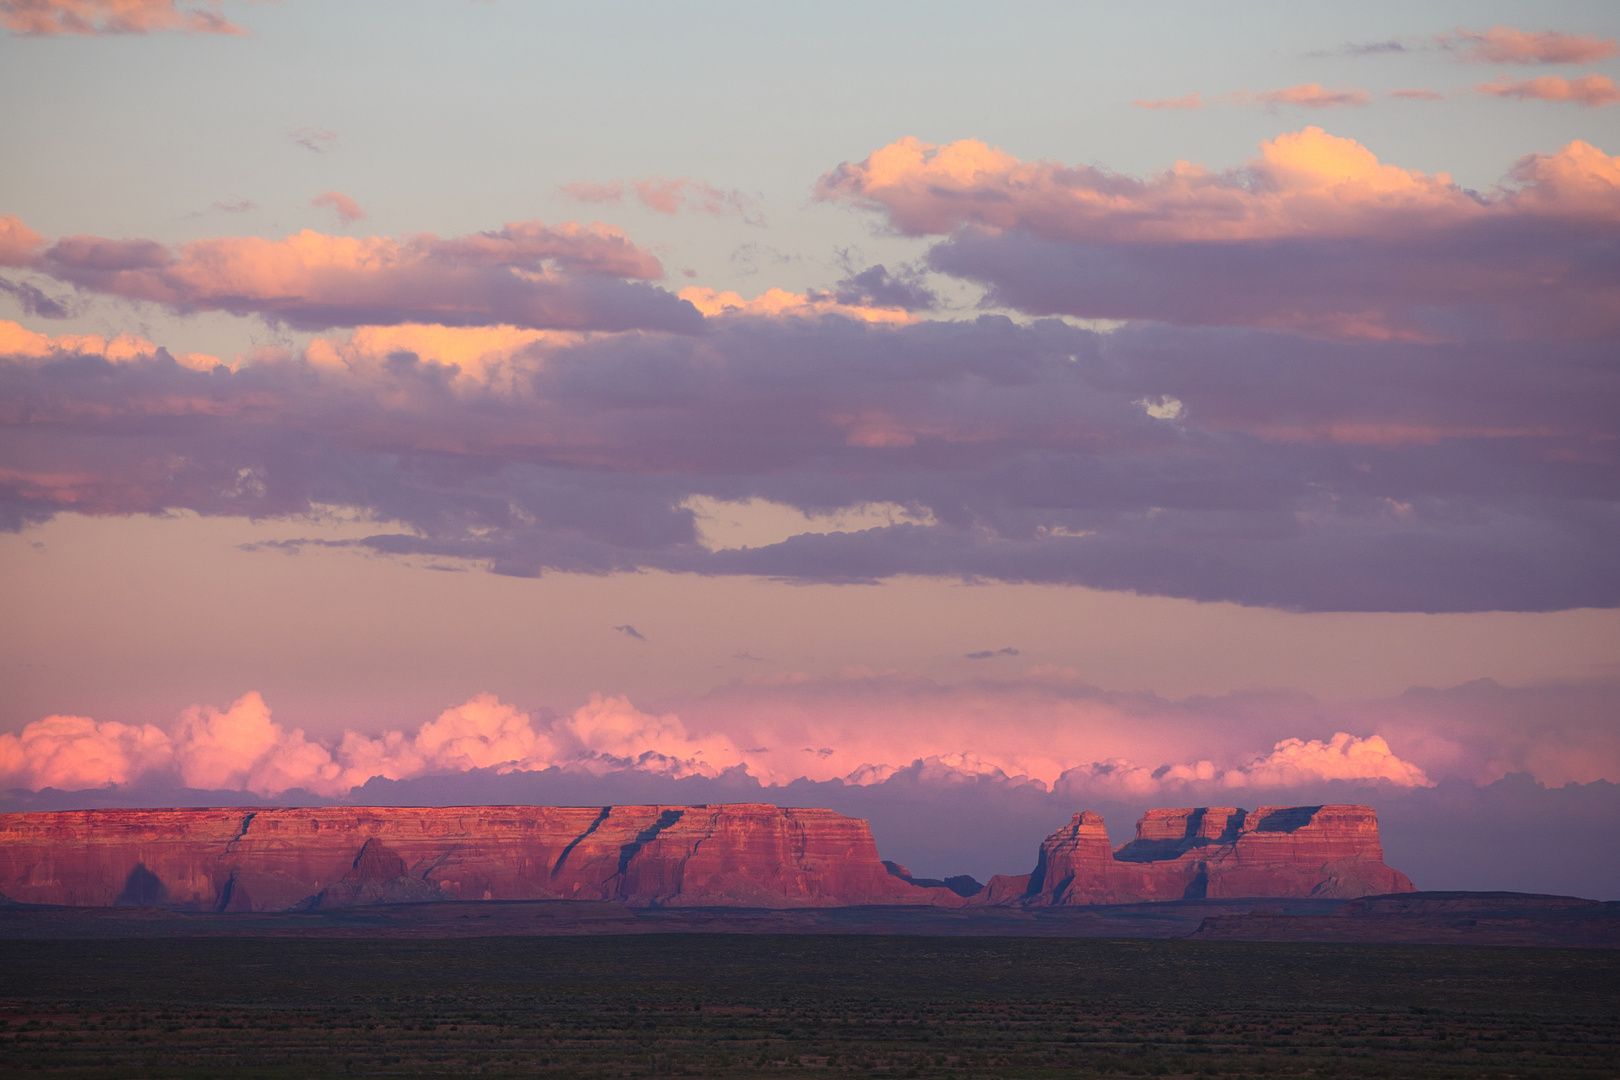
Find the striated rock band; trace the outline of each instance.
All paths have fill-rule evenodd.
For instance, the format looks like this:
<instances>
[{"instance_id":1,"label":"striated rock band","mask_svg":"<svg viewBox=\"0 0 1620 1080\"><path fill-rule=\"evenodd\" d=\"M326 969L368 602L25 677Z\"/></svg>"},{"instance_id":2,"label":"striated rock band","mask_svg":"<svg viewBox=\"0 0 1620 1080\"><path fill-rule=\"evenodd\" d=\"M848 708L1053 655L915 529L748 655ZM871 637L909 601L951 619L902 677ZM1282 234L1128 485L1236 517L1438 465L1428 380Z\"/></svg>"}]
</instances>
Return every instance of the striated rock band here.
<instances>
[{"instance_id":1,"label":"striated rock band","mask_svg":"<svg viewBox=\"0 0 1620 1080\"><path fill-rule=\"evenodd\" d=\"M13 902L78 906L136 906L219 912L309 910L442 900L595 900L644 907L796 908L883 905L1043 907L1208 897L1352 897L1413 891L1407 876L1384 865L1375 812L1366 806L1152 809L1138 822L1136 839L1114 850L1097 813L1083 812L1043 842L1032 874L994 877L986 887L966 876L943 882L916 880L902 866L881 861L867 822L827 810L782 808L767 803L688 806L196 809L119 809L0 815L0 893Z\"/></svg>"}]
</instances>

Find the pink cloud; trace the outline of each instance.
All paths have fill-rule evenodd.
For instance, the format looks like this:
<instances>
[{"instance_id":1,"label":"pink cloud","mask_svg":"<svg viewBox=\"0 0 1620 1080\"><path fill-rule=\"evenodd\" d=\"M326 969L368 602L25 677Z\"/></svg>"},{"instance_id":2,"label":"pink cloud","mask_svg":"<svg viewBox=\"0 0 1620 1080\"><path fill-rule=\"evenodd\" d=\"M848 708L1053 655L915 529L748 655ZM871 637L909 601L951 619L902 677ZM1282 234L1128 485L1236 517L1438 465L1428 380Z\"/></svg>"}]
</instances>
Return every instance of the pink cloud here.
<instances>
[{"instance_id":1,"label":"pink cloud","mask_svg":"<svg viewBox=\"0 0 1620 1080\"><path fill-rule=\"evenodd\" d=\"M194 789L247 791L268 798L297 788L323 796L343 795L373 777L392 779L483 769L504 773L559 768L596 775L627 769L669 777L714 776L741 761L725 739L693 740L676 716L642 713L625 698L596 695L568 716L547 722L483 693L421 725L414 734L393 730L374 737L348 730L331 746L276 721L260 694L248 692L225 709L196 704L183 712L169 733L149 724L137 727L70 716L53 716L28 724L21 733L0 735L0 783L37 790L46 786L74 790L125 783L171 768L183 785Z\"/></svg>"},{"instance_id":2,"label":"pink cloud","mask_svg":"<svg viewBox=\"0 0 1620 1080\"><path fill-rule=\"evenodd\" d=\"M317 196L311 200L311 206L331 208L345 224L364 218L365 213L354 199L340 192L328 191Z\"/></svg>"},{"instance_id":3,"label":"pink cloud","mask_svg":"<svg viewBox=\"0 0 1620 1080\"><path fill-rule=\"evenodd\" d=\"M587 203L620 203L626 194L633 193L642 204L655 212L672 215L684 209L694 210L715 216L736 216L751 224L763 224L763 220L754 206L754 201L738 190L724 191L704 182L685 177L669 178L655 176L643 180L598 182L576 182L560 186L558 191L568 198Z\"/></svg>"},{"instance_id":4,"label":"pink cloud","mask_svg":"<svg viewBox=\"0 0 1620 1080\"><path fill-rule=\"evenodd\" d=\"M1201 93L1196 91L1181 97L1160 99L1136 99L1130 103L1134 107L1150 110L1188 110L1199 109L1203 107Z\"/></svg>"},{"instance_id":5,"label":"pink cloud","mask_svg":"<svg viewBox=\"0 0 1620 1080\"><path fill-rule=\"evenodd\" d=\"M620 279L661 278L660 262L616 229L602 225L509 223L503 229L446 239L423 233L402 238L333 236L307 230L281 240L246 237L203 239L174 248L149 240L116 240L90 236L65 237L41 251L41 240L13 217L0 222L0 264L32 268L91 292L162 304L177 311L222 310L238 314L256 314L300 328L430 322L454 325L512 325L531 328L620 329L642 326L671 328L696 323L696 312L666 292Z\"/></svg>"},{"instance_id":6,"label":"pink cloud","mask_svg":"<svg viewBox=\"0 0 1620 1080\"><path fill-rule=\"evenodd\" d=\"M1388 92L1387 96L1397 99L1429 101L1443 100L1445 95L1437 91L1425 88L1403 88L1394 90Z\"/></svg>"},{"instance_id":7,"label":"pink cloud","mask_svg":"<svg viewBox=\"0 0 1620 1080\"><path fill-rule=\"evenodd\" d=\"M1620 188L1599 207L1585 199L1594 186L1609 190L1609 177L1620 164L1584 142L1572 142L1553 155L1532 155L1522 160L1548 163L1513 175L1527 187L1500 189L1483 198L1458 186L1447 173L1429 174L1385 164L1355 140L1332 136L1315 126L1261 143L1261 155L1242 168L1218 173L1184 161L1144 181L1089 167L1022 161L973 139L937 146L906 137L855 163L842 165L822 177L815 188L819 199L846 201L886 212L894 226L909 235L946 235L965 225L1024 230L1062 240L1138 242L1248 240L1312 236L1400 235L1484 218L1552 214L1620 221Z\"/></svg>"},{"instance_id":8,"label":"pink cloud","mask_svg":"<svg viewBox=\"0 0 1620 1080\"><path fill-rule=\"evenodd\" d=\"M1370 103L1371 95L1359 88L1328 90L1316 82L1261 92L1240 92L1231 96L1230 100L1238 104L1256 103L1275 108L1283 105L1317 109L1362 106Z\"/></svg>"},{"instance_id":9,"label":"pink cloud","mask_svg":"<svg viewBox=\"0 0 1620 1080\"><path fill-rule=\"evenodd\" d=\"M1590 63L1620 55L1620 45L1613 39L1601 39L1589 34L1571 34L1553 31L1528 32L1505 26L1495 26L1482 33L1459 30L1454 37L1442 36L1440 40L1442 47L1460 50L1459 59L1473 63L1556 64Z\"/></svg>"},{"instance_id":10,"label":"pink cloud","mask_svg":"<svg viewBox=\"0 0 1620 1080\"><path fill-rule=\"evenodd\" d=\"M1572 80L1557 76L1544 76L1526 80L1514 81L1502 80L1498 82L1479 84L1476 88L1477 92L1490 96L1554 102L1574 102L1589 107L1609 105L1620 102L1620 86L1607 76L1589 74Z\"/></svg>"},{"instance_id":11,"label":"pink cloud","mask_svg":"<svg viewBox=\"0 0 1620 1080\"><path fill-rule=\"evenodd\" d=\"M154 31L238 35L247 33L243 29L228 22L219 11L223 0L191 0L183 4L177 0L0 0L0 23L18 34L45 36L66 34L85 35L146 34Z\"/></svg>"},{"instance_id":12,"label":"pink cloud","mask_svg":"<svg viewBox=\"0 0 1620 1080\"><path fill-rule=\"evenodd\" d=\"M171 740L165 732L151 725L130 726L114 722L99 723L86 717L53 715L27 725L20 734L0 734L0 777L3 782L36 790L46 787L76 790L126 783L150 770L167 766L171 753Z\"/></svg>"}]
</instances>

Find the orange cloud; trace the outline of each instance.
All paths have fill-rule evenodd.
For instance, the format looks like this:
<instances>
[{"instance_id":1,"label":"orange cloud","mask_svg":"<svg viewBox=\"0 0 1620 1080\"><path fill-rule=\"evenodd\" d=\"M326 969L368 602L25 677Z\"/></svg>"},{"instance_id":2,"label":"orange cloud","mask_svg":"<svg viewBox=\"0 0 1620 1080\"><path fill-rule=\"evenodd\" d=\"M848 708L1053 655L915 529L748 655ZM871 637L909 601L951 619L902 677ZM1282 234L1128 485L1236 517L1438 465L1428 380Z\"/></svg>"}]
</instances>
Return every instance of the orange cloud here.
<instances>
[{"instance_id":1,"label":"orange cloud","mask_svg":"<svg viewBox=\"0 0 1620 1080\"><path fill-rule=\"evenodd\" d=\"M1474 63L1553 64L1589 63L1620 55L1620 45L1613 39L1601 39L1589 34L1571 34L1552 31L1528 32L1505 26L1495 26L1482 33L1459 30L1454 38L1441 37L1442 47L1460 49L1460 59Z\"/></svg>"},{"instance_id":2,"label":"orange cloud","mask_svg":"<svg viewBox=\"0 0 1620 1080\"><path fill-rule=\"evenodd\" d=\"M175 31L189 33L244 35L246 31L228 22L219 11L223 0L193 0L183 5L177 0L0 0L0 24L19 34L45 36L66 34L83 35L144 34L156 31Z\"/></svg>"},{"instance_id":3,"label":"orange cloud","mask_svg":"<svg viewBox=\"0 0 1620 1080\"><path fill-rule=\"evenodd\" d=\"M1603 106L1620 102L1620 86L1607 76L1589 74L1572 80L1557 76L1544 76L1526 80L1514 81L1504 80L1476 85L1476 91L1483 95L1512 98L1520 100L1536 100L1554 102L1575 102L1587 107Z\"/></svg>"},{"instance_id":4,"label":"orange cloud","mask_svg":"<svg viewBox=\"0 0 1620 1080\"><path fill-rule=\"evenodd\" d=\"M348 196L336 191L328 191L317 196L311 200L311 205L317 207L327 207L333 210L345 224L364 218L366 215L357 202Z\"/></svg>"},{"instance_id":5,"label":"orange cloud","mask_svg":"<svg viewBox=\"0 0 1620 1080\"><path fill-rule=\"evenodd\" d=\"M1412 231L1499 216L1528 214L1620 220L1620 191L1611 178L1620 163L1589 144L1577 141L1550 155L1531 155L1516 165L1511 178L1524 186L1502 189L1484 198L1457 185L1447 173L1429 174L1385 164L1355 140L1333 136L1314 126L1261 143L1261 155L1239 170L1217 172L1184 161L1147 180L1050 162L1024 162L974 139L938 146L907 137L823 175L816 187L818 199L847 201L887 212L896 227L908 235L948 234L967 224L1025 231L1074 242L1143 242L1260 240L1297 236L1410 236Z\"/></svg>"},{"instance_id":6,"label":"orange cloud","mask_svg":"<svg viewBox=\"0 0 1620 1080\"><path fill-rule=\"evenodd\" d=\"M127 333L108 338L96 335L66 335L52 336L31 331L12 321L0 319L0 355L41 359L60 354L72 354L98 356L114 362L123 362L155 355L160 348L154 343ZM171 354L183 366L206 372L223 363L221 359L207 353Z\"/></svg>"}]
</instances>

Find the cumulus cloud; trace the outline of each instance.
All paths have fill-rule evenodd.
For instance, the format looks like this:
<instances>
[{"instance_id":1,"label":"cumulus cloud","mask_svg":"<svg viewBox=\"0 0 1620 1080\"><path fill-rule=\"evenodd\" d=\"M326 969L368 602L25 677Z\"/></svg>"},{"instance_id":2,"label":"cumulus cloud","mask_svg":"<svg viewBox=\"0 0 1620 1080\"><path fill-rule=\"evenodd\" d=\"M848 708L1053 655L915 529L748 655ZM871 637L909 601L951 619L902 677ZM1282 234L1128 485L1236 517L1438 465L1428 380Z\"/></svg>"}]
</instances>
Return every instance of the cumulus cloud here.
<instances>
[{"instance_id":1,"label":"cumulus cloud","mask_svg":"<svg viewBox=\"0 0 1620 1080\"><path fill-rule=\"evenodd\" d=\"M203 705L188 707L168 733L153 725L132 726L72 716L53 716L31 723L18 734L0 734L0 785L36 790L46 787L71 790L121 785L170 770L185 787L202 790L243 791L269 798L295 789L327 797L343 795L374 777L397 780L426 775L484 770L502 773L558 768L595 774L631 769L668 777L715 776L741 761L727 741L691 739L676 715L657 716L638 711L626 698L596 695L568 716L546 722L484 693L447 710L412 733L393 730L374 737L350 730L330 745L277 722L259 693L248 693L224 709Z\"/></svg>"},{"instance_id":2,"label":"cumulus cloud","mask_svg":"<svg viewBox=\"0 0 1620 1080\"><path fill-rule=\"evenodd\" d=\"M699 318L685 302L638 280L662 277L659 261L615 229L604 225L509 223L500 230L447 239L423 233L403 238L333 236L306 230L278 241L248 236L202 239L173 248L155 241L69 236L48 245L13 216L0 223L0 264L34 269L85 291L160 304L178 312L221 310L240 315L253 314L299 329L420 322L575 329L695 329ZM328 202L344 214L358 206Z\"/></svg>"},{"instance_id":3,"label":"cumulus cloud","mask_svg":"<svg viewBox=\"0 0 1620 1080\"><path fill-rule=\"evenodd\" d=\"M1445 174L1431 175L1384 163L1358 143L1312 127L1262 143L1260 156L1240 169L1217 172L1184 162L1145 180L1049 162L1024 162L972 139L939 147L906 138L821 177L816 195L880 211L903 234L947 236L927 257L933 269L987 285L991 301L1033 314L1290 328L1326 337L1375 339L1612 334L1619 327L1620 295L1588 259L1595 238L1620 234L1620 163L1597 148L1578 140L1551 154L1531 154L1514 164L1502 186L1484 193L1464 189Z\"/></svg>"},{"instance_id":4,"label":"cumulus cloud","mask_svg":"<svg viewBox=\"0 0 1620 1080\"><path fill-rule=\"evenodd\" d=\"M1620 102L1620 86L1607 76L1590 74L1573 79L1556 76L1547 76L1515 81L1504 78L1498 82L1481 84L1476 87L1478 93L1489 96L1556 102L1573 102L1588 107L1608 105Z\"/></svg>"},{"instance_id":5,"label":"cumulus cloud","mask_svg":"<svg viewBox=\"0 0 1620 1080\"><path fill-rule=\"evenodd\" d=\"M1590 34L1573 34L1555 31L1529 32L1505 26L1496 26L1482 32L1459 30L1453 35L1442 35L1436 39L1442 48L1456 51L1459 59L1466 62L1496 64L1569 64L1594 62L1620 55L1620 45L1613 39L1602 39Z\"/></svg>"},{"instance_id":6,"label":"cumulus cloud","mask_svg":"<svg viewBox=\"0 0 1620 1080\"><path fill-rule=\"evenodd\" d=\"M364 218L365 213L354 199L340 192L328 191L311 199L311 206L331 208L345 224Z\"/></svg>"},{"instance_id":7,"label":"cumulus cloud","mask_svg":"<svg viewBox=\"0 0 1620 1080\"><path fill-rule=\"evenodd\" d=\"M0 24L16 33L30 36L140 34L161 31L212 34L242 35L245 31L226 20L221 11L223 0L106 0L0 0Z\"/></svg>"},{"instance_id":8,"label":"cumulus cloud","mask_svg":"<svg viewBox=\"0 0 1620 1080\"><path fill-rule=\"evenodd\" d=\"M620 203L627 194L632 195L646 207L658 213L673 215L685 208L714 216L738 217L750 224L764 224L754 200L737 190L726 191L689 177L669 178L656 176L640 180L599 182L576 182L560 186L558 190L567 198L587 203Z\"/></svg>"},{"instance_id":9,"label":"cumulus cloud","mask_svg":"<svg viewBox=\"0 0 1620 1080\"><path fill-rule=\"evenodd\" d=\"M0 733L0 784L36 789L48 787L74 790L126 783L148 771L166 766L171 756L171 741L166 732L152 725L131 726L115 722L97 722L87 717L55 715L28 724L21 733Z\"/></svg>"}]
</instances>

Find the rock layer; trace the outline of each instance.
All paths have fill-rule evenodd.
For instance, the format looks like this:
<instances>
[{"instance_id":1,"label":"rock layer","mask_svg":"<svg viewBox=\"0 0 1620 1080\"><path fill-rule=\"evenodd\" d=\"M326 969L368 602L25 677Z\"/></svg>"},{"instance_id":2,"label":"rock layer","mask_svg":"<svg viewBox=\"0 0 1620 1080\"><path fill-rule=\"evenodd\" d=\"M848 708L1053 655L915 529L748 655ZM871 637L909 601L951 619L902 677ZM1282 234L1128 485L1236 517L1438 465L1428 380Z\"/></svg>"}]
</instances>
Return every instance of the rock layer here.
<instances>
[{"instance_id":1,"label":"rock layer","mask_svg":"<svg viewBox=\"0 0 1620 1080\"><path fill-rule=\"evenodd\" d=\"M0 815L0 893L24 903L159 906L202 911L276 911L429 900L608 900L636 906L724 906L778 908L882 904L962 905L965 901L949 889L918 886L886 870L866 822L825 810L737 804L685 806L98 810Z\"/></svg>"},{"instance_id":2,"label":"rock layer","mask_svg":"<svg viewBox=\"0 0 1620 1080\"><path fill-rule=\"evenodd\" d=\"M1349 898L1413 890L1406 876L1384 865L1374 811L1364 806L1213 808L1150 811L1138 824L1136 839L1114 850L1099 815L1085 811L1044 841L1032 875L996 877L982 890L970 877L915 881L903 866L881 861L867 823L826 810L736 804L680 806L100 810L0 815L0 893L18 902L78 906L139 906L222 912L317 910L369 904L453 900L606 900L639 907L728 907L781 908L892 905L1043 907L1201 898L1266 897Z\"/></svg>"},{"instance_id":3,"label":"rock layer","mask_svg":"<svg viewBox=\"0 0 1620 1080\"><path fill-rule=\"evenodd\" d=\"M1384 864L1375 811L1363 805L1327 805L1311 807L1260 807L1252 812L1230 807L1151 810L1138 822L1136 839L1116 849L1110 845L1101 816L1086 810L1043 841L1036 869L1028 876L994 878L977 901L1002 905L1043 906L1202 898L1269 897L1349 898L1414 891L1408 877Z\"/></svg>"}]
</instances>

